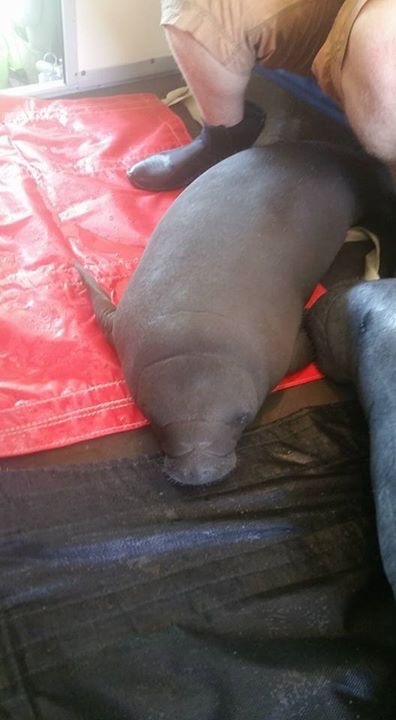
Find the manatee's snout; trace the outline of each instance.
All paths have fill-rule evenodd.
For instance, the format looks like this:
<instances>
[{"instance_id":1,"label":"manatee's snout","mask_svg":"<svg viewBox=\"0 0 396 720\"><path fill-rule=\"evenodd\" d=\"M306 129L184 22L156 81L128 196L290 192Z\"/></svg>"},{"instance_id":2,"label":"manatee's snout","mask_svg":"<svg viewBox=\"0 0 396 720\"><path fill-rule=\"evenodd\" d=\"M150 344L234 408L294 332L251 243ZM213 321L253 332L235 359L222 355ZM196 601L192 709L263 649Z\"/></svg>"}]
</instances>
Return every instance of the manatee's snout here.
<instances>
[{"instance_id":1,"label":"manatee's snout","mask_svg":"<svg viewBox=\"0 0 396 720\"><path fill-rule=\"evenodd\" d=\"M189 486L196 486L207 485L219 481L231 472L234 468L236 464L236 456L234 451L224 456L218 456L198 451L192 451L178 457L166 457L164 467L165 471L177 484Z\"/></svg>"},{"instance_id":2,"label":"manatee's snout","mask_svg":"<svg viewBox=\"0 0 396 720\"><path fill-rule=\"evenodd\" d=\"M219 481L231 472L236 464L236 458L235 449L243 428L241 422L227 423L216 419L200 420L193 419L170 423L161 428L156 428L162 450L165 456L164 469L168 475L176 484L188 486L199 486L208 485Z\"/></svg>"}]
</instances>

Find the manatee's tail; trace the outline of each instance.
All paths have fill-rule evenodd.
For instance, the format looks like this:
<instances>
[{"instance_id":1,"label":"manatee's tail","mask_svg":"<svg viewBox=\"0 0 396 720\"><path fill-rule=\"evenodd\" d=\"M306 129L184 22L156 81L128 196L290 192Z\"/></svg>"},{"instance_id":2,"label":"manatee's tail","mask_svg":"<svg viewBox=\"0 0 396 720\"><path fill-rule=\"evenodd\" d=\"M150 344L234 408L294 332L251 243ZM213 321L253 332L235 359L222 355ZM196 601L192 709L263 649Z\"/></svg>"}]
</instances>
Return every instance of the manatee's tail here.
<instances>
[{"instance_id":1,"label":"manatee's tail","mask_svg":"<svg viewBox=\"0 0 396 720\"><path fill-rule=\"evenodd\" d=\"M356 382L362 404L369 424L370 434L370 458L372 486L376 506L377 526L382 559L385 571L396 598L396 279L383 280L366 283L355 287L351 299L351 310L354 315L353 323L354 327L356 364Z\"/></svg>"},{"instance_id":2,"label":"manatee's tail","mask_svg":"<svg viewBox=\"0 0 396 720\"><path fill-rule=\"evenodd\" d=\"M385 279L373 282L365 282L333 291L318 301L318 308L314 306L311 317L307 316L307 327L313 343L318 352L319 362L326 369L330 369L330 375L334 380L352 378L356 386L369 424L371 479L376 509L377 527L383 566L396 598L396 279Z\"/></svg>"},{"instance_id":3,"label":"manatee's tail","mask_svg":"<svg viewBox=\"0 0 396 720\"><path fill-rule=\"evenodd\" d=\"M89 292L97 320L109 342L114 346L113 333L113 323L116 307L111 301L109 297L98 284L91 274L86 271L83 267L76 263L75 266L79 272Z\"/></svg>"}]
</instances>

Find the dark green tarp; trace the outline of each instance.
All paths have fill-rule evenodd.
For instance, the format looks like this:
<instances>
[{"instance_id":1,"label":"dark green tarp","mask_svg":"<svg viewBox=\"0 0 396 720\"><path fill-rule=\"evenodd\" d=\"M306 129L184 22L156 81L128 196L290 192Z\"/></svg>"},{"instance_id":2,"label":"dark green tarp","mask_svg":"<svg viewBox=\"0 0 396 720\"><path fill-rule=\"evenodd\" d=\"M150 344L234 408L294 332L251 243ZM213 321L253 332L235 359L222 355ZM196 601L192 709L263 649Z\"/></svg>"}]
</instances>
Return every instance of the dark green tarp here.
<instances>
[{"instance_id":1,"label":"dark green tarp","mask_svg":"<svg viewBox=\"0 0 396 720\"><path fill-rule=\"evenodd\" d=\"M396 632L395 605L380 566L368 473L368 441L366 425L356 402L349 402L308 409L245 434L239 446L237 471L223 483L208 489L183 489L172 486L162 474L160 457L62 469L6 472L0 475L0 718L24 720L396 720Z\"/></svg>"}]
</instances>

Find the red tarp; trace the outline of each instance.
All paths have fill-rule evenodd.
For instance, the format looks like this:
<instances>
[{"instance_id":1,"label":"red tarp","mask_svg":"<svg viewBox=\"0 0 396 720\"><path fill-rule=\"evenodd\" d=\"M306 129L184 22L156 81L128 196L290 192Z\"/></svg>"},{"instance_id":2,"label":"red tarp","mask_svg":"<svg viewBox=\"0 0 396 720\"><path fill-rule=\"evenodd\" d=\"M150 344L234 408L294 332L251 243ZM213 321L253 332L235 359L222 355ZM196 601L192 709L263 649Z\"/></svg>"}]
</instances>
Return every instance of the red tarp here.
<instances>
[{"instance_id":1,"label":"red tarp","mask_svg":"<svg viewBox=\"0 0 396 720\"><path fill-rule=\"evenodd\" d=\"M88 296L72 263L76 260L88 268L117 301L140 258L151 232L177 193L148 193L132 189L124 172L131 164L152 153L188 142L189 136L181 120L154 96L143 94L72 100L45 101L0 97L0 455L8 456L68 445L74 442L142 426L147 421L132 402L114 352L107 344L94 320ZM285 379L285 387L321 377L315 367L311 365L305 373Z\"/></svg>"}]
</instances>

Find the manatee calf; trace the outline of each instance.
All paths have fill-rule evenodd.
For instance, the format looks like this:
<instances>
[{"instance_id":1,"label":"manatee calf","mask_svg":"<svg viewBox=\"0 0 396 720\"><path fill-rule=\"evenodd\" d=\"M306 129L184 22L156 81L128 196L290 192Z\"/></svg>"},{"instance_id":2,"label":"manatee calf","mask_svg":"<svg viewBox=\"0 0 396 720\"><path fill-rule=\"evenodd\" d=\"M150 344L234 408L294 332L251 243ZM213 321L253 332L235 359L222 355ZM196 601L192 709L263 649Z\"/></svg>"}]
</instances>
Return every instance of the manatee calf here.
<instances>
[{"instance_id":1,"label":"manatee calf","mask_svg":"<svg viewBox=\"0 0 396 720\"><path fill-rule=\"evenodd\" d=\"M396 278L334 287L316 303L306 316L306 326L313 341L318 363L326 374L336 382L354 382L369 424L371 477L376 509L378 534L384 568L396 598Z\"/></svg>"},{"instance_id":2,"label":"manatee calf","mask_svg":"<svg viewBox=\"0 0 396 720\"><path fill-rule=\"evenodd\" d=\"M352 225L387 213L390 179L383 167L373 159L323 143L281 143L246 150L211 168L182 192L160 221L118 306L114 306L92 278L80 270L92 297L97 318L119 355L124 374L136 402L152 424L165 456L165 470L176 482L189 485L206 484L224 477L236 465L235 446L244 428L252 421L267 395L288 370L306 363L304 336L298 337L304 305L324 272L329 267ZM292 355L296 344L298 357Z\"/></svg>"}]
</instances>

